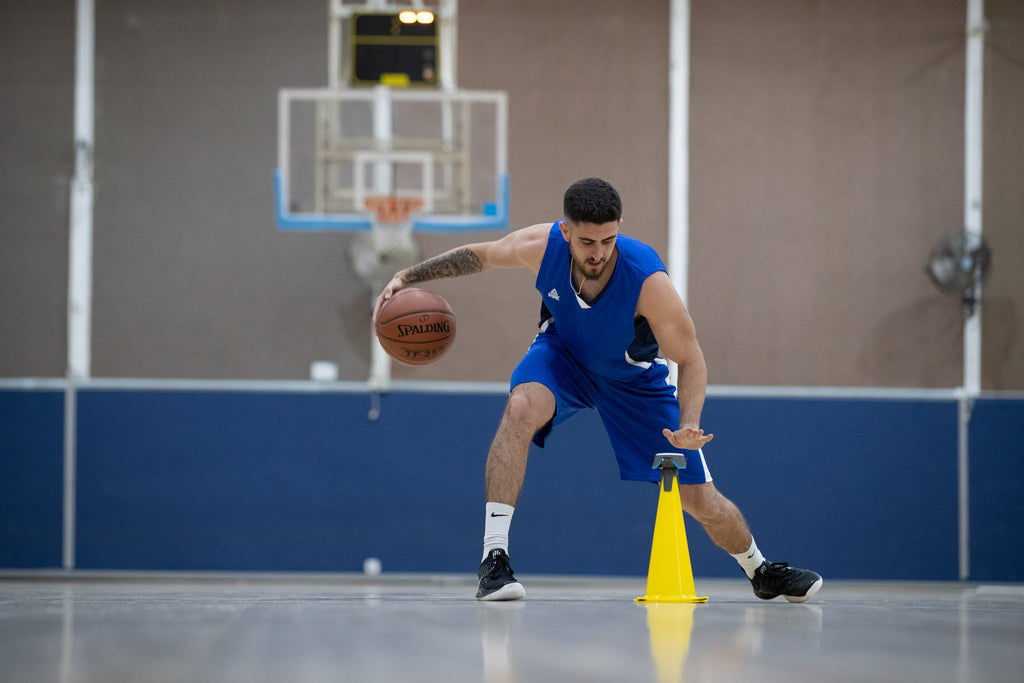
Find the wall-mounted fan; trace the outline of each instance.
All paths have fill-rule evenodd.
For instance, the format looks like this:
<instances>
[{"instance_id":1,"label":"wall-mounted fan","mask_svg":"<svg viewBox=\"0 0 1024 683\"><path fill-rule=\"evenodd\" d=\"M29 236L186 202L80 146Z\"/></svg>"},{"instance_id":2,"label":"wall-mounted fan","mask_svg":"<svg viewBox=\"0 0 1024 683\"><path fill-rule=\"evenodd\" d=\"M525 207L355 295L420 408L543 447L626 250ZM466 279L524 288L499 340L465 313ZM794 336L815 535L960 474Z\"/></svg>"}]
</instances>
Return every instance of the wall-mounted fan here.
<instances>
[{"instance_id":1,"label":"wall-mounted fan","mask_svg":"<svg viewBox=\"0 0 1024 683\"><path fill-rule=\"evenodd\" d=\"M946 234L936 245L931 252L926 271L931 279L940 290L948 295L960 297L964 305L966 316L972 315L976 307L980 286L990 275L992 261L991 250L981 235L972 231L957 229Z\"/></svg>"}]
</instances>

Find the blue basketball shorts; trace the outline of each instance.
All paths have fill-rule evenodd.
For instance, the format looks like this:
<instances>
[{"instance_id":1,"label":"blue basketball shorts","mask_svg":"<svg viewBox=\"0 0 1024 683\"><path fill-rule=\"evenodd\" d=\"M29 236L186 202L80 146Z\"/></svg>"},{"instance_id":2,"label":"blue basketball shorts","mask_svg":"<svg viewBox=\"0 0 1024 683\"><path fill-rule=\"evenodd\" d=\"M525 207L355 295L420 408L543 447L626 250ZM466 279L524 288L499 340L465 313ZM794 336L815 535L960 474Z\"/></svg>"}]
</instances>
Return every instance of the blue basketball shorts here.
<instances>
[{"instance_id":1,"label":"blue basketball shorts","mask_svg":"<svg viewBox=\"0 0 1024 683\"><path fill-rule=\"evenodd\" d=\"M654 363L634 379L627 381L614 380L589 372L574 359L556 333L546 332L538 335L512 374L511 389L526 382L538 382L550 390L556 399L556 412L553 418L533 436L533 442L542 448L552 430L582 409L596 409L603 423L618 462L621 479L628 480L661 482L661 473L652 466L658 453L683 453L687 465L679 470L678 477L682 484L698 484L712 481L702 452L676 448L669 443L662 433L663 428L679 429L679 407L675 387L668 382L668 367L663 363Z\"/></svg>"}]
</instances>

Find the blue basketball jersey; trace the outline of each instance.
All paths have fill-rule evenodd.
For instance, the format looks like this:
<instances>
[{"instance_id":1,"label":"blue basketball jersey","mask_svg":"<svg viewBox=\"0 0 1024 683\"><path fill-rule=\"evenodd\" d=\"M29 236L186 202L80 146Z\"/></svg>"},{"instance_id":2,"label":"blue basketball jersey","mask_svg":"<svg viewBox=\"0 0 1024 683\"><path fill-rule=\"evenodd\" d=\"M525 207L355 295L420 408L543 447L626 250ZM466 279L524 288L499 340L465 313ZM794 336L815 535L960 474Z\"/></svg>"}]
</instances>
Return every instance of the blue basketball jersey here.
<instances>
[{"instance_id":1,"label":"blue basketball jersey","mask_svg":"<svg viewBox=\"0 0 1024 683\"><path fill-rule=\"evenodd\" d=\"M586 369L609 379L628 380L635 378L654 363L658 353L658 346L646 320L635 316L638 298L644 281L655 272L667 270L654 248L620 233L616 241L618 255L611 278L603 291L589 304L577 295L572 283L569 245L562 236L558 221L552 225L540 269L536 279L536 287L542 296L541 333L557 333L573 357Z\"/></svg>"}]
</instances>

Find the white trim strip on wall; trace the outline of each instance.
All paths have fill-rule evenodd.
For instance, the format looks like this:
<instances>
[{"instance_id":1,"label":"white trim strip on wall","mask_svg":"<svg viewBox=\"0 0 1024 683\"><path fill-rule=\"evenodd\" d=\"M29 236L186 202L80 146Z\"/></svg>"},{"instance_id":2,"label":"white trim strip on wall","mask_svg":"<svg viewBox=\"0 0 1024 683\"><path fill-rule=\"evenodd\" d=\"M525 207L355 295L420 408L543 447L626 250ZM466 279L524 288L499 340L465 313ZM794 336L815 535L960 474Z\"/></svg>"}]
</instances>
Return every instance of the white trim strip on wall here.
<instances>
[{"instance_id":1,"label":"white trim strip on wall","mask_svg":"<svg viewBox=\"0 0 1024 683\"><path fill-rule=\"evenodd\" d=\"M150 378L92 378L75 381L76 390L256 392L275 393L420 393L506 395L510 386L505 382L421 381L409 380L392 381L387 392L381 392L366 381L257 380L173 379ZM964 392L961 388L919 388L885 387L708 385L707 397L750 398L783 398L821 400L833 399L850 400L958 401ZM0 390L65 391L69 381L64 378L0 378ZM984 391L977 398L1024 400L1024 391Z\"/></svg>"}]
</instances>

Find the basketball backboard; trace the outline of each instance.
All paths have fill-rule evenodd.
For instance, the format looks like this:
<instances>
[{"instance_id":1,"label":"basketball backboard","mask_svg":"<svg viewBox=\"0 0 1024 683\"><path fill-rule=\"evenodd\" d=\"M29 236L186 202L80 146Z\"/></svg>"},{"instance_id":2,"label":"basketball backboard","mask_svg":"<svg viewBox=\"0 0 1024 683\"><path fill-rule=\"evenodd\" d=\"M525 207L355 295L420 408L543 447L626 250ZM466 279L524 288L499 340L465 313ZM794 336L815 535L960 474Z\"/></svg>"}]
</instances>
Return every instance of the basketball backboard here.
<instances>
[{"instance_id":1,"label":"basketball backboard","mask_svg":"<svg viewBox=\"0 0 1024 683\"><path fill-rule=\"evenodd\" d=\"M412 232L454 232L508 229L509 200L507 95L499 91L460 91L455 81L457 0L328 0L328 86L323 88L284 88L278 94L278 161L273 174L277 228L295 231L355 231L347 251L354 269L375 297L395 272L418 261L418 248ZM368 386L377 391L390 383L390 360L373 334L371 324L371 365ZM368 413L373 420L379 413L379 404Z\"/></svg>"},{"instance_id":2,"label":"basketball backboard","mask_svg":"<svg viewBox=\"0 0 1024 683\"><path fill-rule=\"evenodd\" d=\"M275 171L277 223L284 230L370 230L372 211L364 201L371 196L411 197L423 202L413 219L412 230L435 232L508 229L507 101L505 92L449 90L394 89L383 85L370 88L289 88L279 91L278 167Z\"/></svg>"}]
</instances>

